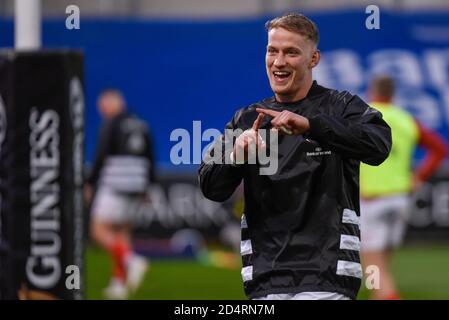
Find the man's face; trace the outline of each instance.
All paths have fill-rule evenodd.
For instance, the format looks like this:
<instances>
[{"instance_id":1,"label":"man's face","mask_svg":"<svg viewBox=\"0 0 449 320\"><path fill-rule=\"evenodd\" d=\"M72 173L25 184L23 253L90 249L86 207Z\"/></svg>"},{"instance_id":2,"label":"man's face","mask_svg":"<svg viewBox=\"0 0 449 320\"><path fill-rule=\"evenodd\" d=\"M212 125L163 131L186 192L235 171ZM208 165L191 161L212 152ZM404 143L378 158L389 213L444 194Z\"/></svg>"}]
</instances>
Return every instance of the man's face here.
<instances>
[{"instance_id":1,"label":"man's face","mask_svg":"<svg viewBox=\"0 0 449 320\"><path fill-rule=\"evenodd\" d=\"M271 87L276 96L285 102L294 99L301 88L311 80L311 69L319 62L319 55L314 44L302 35L287 30L283 28L272 28L268 34L268 42L266 56L266 68Z\"/></svg>"},{"instance_id":2,"label":"man's face","mask_svg":"<svg viewBox=\"0 0 449 320\"><path fill-rule=\"evenodd\" d=\"M106 118L111 118L113 117L120 112L123 108L121 99L111 94L108 94L101 96L98 101L98 107L101 114Z\"/></svg>"}]
</instances>

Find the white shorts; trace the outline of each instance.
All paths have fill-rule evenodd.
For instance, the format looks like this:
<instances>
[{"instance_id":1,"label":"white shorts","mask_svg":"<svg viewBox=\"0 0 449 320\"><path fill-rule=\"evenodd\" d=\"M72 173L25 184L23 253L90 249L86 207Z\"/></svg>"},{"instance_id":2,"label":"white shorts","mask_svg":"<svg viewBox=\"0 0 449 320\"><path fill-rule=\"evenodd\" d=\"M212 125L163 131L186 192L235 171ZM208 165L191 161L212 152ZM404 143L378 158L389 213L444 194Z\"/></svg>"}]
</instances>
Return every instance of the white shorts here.
<instances>
[{"instance_id":1,"label":"white shorts","mask_svg":"<svg viewBox=\"0 0 449 320\"><path fill-rule=\"evenodd\" d=\"M132 223L134 217L142 202L142 197L140 196L120 193L105 187L100 187L97 192L92 207L92 217L94 221L99 221L117 224Z\"/></svg>"},{"instance_id":2,"label":"white shorts","mask_svg":"<svg viewBox=\"0 0 449 320\"><path fill-rule=\"evenodd\" d=\"M302 293L274 294L270 294L266 296L252 299L253 300L351 300L350 298L344 295L339 293L329 292L300 292Z\"/></svg>"},{"instance_id":3,"label":"white shorts","mask_svg":"<svg viewBox=\"0 0 449 320\"><path fill-rule=\"evenodd\" d=\"M361 247L362 251L378 251L386 249L398 247L402 242L406 227L408 218L409 206L409 197L404 194L392 196L384 197L371 200L361 200Z\"/></svg>"}]
</instances>

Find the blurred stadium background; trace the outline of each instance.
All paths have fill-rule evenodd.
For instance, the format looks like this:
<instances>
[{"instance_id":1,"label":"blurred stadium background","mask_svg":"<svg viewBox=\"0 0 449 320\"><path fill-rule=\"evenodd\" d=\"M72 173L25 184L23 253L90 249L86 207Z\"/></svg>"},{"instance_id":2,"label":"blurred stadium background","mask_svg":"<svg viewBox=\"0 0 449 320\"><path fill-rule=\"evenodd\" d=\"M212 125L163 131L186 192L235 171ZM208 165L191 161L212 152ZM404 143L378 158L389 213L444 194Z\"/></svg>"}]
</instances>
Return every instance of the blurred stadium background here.
<instances>
[{"instance_id":1,"label":"blurred stadium background","mask_svg":"<svg viewBox=\"0 0 449 320\"><path fill-rule=\"evenodd\" d=\"M311 17L320 28L322 60L315 73L316 79L325 86L348 90L364 97L367 82L373 74L385 71L395 76L399 88L397 103L411 112L426 125L438 131L449 141L449 2L445 0L387 0L383 1L321 0L97 0L42 0L43 28L43 48L80 48L85 54L86 131L85 154L87 169L93 158L100 119L95 106L97 94L105 87L116 87L124 92L131 110L149 122L156 145L157 166L160 183L151 189L152 203L139 211L135 242L137 249L151 259L152 266L140 291L130 298L139 299L243 299L238 249L239 243L239 218L242 208L241 191L225 204L214 203L202 197L197 187L196 170L199 163L174 165L170 160L170 151L177 141L171 141L170 134L176 128L186 129L194 139L202 139L194 134L193 121L201 121L202 132L209 128L222 129L236 109L272 94L265 74L264 59L266 40L265 21L276 14L291 11L302 11ZM415 196L405 246L394 255L394 271L402 296L406 299L449 299L449 167L446 163L426 186ZM88 243L85 258L86 270L85 291L87 299L102 299L102 290L107 284L111 270L106 254ZM0 0L0 47L14 47L14 0ZM380 30L365 29L366 5L375 4L380 7ZM65 26L67 5L78 5L82 20L79 30L68 30ZM368 292L363 288L359 298L366 298ZM201 141L201 147L205 147L210 141ZM416 161L423 155L417 151Z\"/></svg>"}]
</instances>

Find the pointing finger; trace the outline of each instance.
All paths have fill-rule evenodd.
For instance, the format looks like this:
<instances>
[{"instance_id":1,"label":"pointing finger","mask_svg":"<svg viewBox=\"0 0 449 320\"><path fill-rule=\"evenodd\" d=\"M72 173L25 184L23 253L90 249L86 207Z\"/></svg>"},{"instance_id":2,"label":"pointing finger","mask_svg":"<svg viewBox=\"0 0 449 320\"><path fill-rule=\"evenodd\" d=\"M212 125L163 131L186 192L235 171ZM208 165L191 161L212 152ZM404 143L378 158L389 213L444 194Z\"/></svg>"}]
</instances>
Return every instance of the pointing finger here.
<instances>
[{"instance_id":1,"label":"pointing finger","mask_svg":"<svg viewBox=\"0 0 449 320\"><path fill-rule=\"evenodd\" d=\"M258 108L256 108L256 111L260 114L264 114L269 116L274 117L278 116L281 112L268 109Z\"/></svg>"},{"instance_id":2,"label":"pointing finger","mask_svg":"<svg viewBox=\"0 0 449 320\"><path fill-rule=\"evenodd\" d=\"M265 115L263 113L259 113L258 116L254 122L252 126L252 129L256 131L258 130Z\"/></svg>"}]
</instances>

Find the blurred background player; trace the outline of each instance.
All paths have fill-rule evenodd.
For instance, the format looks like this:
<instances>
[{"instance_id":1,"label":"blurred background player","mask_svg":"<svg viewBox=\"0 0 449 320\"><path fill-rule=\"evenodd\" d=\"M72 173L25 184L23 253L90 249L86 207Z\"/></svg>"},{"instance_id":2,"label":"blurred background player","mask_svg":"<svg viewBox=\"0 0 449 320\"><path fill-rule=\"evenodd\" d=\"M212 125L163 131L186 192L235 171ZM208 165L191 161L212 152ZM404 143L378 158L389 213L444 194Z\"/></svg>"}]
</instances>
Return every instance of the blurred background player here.
<instances>
[{"instance_id":1,"label":"blurred background player","mask_svg":"<svg viewBox=\"0 0 449 320\"><path fill-rule=\"evenodd\" d=\"M392 130L392 139L393 143L390 155L384 163L377 167L361 164L360 173L361 203L361 236L362 260L365 266L374 265L378 267L380 272L380 289L372 291L372 298L393 300L400 299L390 268L390 261L392 250L401 244L406 226L409 208L409 193L414 191L433 174L447 154L448 149L445 143L438 134L425 128L408 113L391 102L395 93L395 85L393 79L387 76L380 76L373 79L368 88L368 98L371 102L370 105L380 111ZM412 160L415 149L418 145L426 150L426 156L413 174L412 167Z\"/></svg>"},{"instance_id":2,"label":"blurred background player","mask_svg":"<svg viewBox=\"0 0 449 320\"><path fill-rule=\"evenodd\" d=\"M98 99L98 109L105 123L101 129L96 156L86 189L86 199L91 200L94 188L96 191L92 206L91 225L91 235L97 244L109 252L113 262L113 274L109 287L104 290L105 296L111 299L126 299L131 291L135 291L141 282L148 267L148 262L142 257L133 252L130 239L133 215L146 197L146 193L150 182L154 181L154 164L152 146L147 124L127 111L125 101L121 93L117 90L109 89L102 92Z\"/></svg>"}]
</instances>

